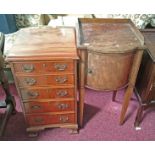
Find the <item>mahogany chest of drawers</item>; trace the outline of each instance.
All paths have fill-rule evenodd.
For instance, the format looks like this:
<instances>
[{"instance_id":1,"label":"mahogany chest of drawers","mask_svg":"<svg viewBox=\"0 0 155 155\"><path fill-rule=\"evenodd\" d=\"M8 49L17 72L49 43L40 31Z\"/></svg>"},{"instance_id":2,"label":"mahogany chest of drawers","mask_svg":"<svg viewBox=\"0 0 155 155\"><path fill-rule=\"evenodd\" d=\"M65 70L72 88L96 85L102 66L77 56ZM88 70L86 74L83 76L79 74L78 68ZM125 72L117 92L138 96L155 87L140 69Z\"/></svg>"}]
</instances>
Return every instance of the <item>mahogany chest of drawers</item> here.
<instances>
[{"instance_id":1,"label":"mahogany chest of drawers","mask_svg":"<svg viewBox=\"0 0 155 155\"><path fill-rule=\"evenodd\" d=\"M140 123L142 120L142 115L144 110L149 107L154 106L155 106L155 30L151 29L145 29L141 31L144 36L145 46L146 44L146 49L144 52L143 56L142 61L138 75L136 86L137 93L139 100L139 106L136 117L135 124L136 127L140 125Z\"/></svg>"},{"instance_id":2,"label":"mahogany chest of drawers","mask_svg":"<svg viewBox=\"0 0 155 155\"><path fill-rule=\"evenodd\" d=\"M62 28L42 27L37 28L28 28L20 30L14 45L9 53L6 60L10 63L13 74L18 92L21 99L21 103L27 126L27 132L31 133L36 132L43 129L53 127L62 127L69 128L76 133L78 128L77 119L77 62L78 58L75 38L75 32L73 28Z\"/></svg>"}]
</instances>

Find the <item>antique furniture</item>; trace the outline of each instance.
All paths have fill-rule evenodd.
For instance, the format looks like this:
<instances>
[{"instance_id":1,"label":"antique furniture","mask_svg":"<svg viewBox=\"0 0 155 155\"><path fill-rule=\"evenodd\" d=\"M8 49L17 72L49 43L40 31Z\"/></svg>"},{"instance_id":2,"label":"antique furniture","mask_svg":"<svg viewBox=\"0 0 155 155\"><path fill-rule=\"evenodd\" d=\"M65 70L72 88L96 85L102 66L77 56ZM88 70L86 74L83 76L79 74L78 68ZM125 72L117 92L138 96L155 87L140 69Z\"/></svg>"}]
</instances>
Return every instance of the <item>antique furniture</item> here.
<instances>
[{"instance_id":1,"label":"antique furniture","mask_svg":"<svg viewBox=\"0 0 155 155\"><path fill-rule=\"evenodd\" d=\"M105 90L114 91L113 100L115 99L116 93L117 90L124 87L127 87L124 98L120 119L120 124L123 124L125 115L133 90L142 55L143 51L143 41L144 43L143 37L137 28L133 24L130 20L126 19L83 19L78 19L77 32L78 50L80 57L81 62L79 71L80 73L80 105L80 125L82 125L83 118L84 98L84 86L96 90Z\"/></svg>"},{"instance_id":2,"label":"antique furniture","mask_svg":"<svg viewBox=\"0 0 155 155\"><path fill-rule=\"evenodd\" d=\"M143 112L146 108L151 107L155 105L155 30L153 29L145 29L141 31L144 36L144 41L147 49L144 52L142 59L142 61L138 75L136 85L136 91L139 101L139 106L136 117L135 123L135 127L138 127L140 124L142 117Z\"/></svg>"},{"instance_id":3,"label":"antique furniture","mask_svg":"<svg viewBox=\"0 0 155 155\"><path fill-rule=\"evenodd\" d=\"M3 33L0 33L0 82L5 93L5 98L4 100L0 100L0 109L2 109L3 107L4 114L0 114L1 118L0 116L0 136L3 136L3 132L4 133L7 122L10 116L10 114L15 113L15 102L14 98L11 94L9 88L9 86L6 74L5 73L4 62L3 55L4 41L4 37Z\"/></svg>"},{"instance_id":4,"label":"antique furniture","mask_svg":"<svg viewBox=\"0 0 155 155\"><path fill-rule=\"evenodd\" d=\"M36 134L41 130L52 127L59 127L70 128L72 132L77 132L78 127L77 118L77 60L78 58L75 38L75 32L74 28L55 28L43 26L44 27L33 28L29 28L21 29L16 39L13 47L11 48L6 60L11 64L11 67L15 81L21 100L21 103L27 126L27 131L31 135L32 133Z\"/></svg>"}]
</instances>

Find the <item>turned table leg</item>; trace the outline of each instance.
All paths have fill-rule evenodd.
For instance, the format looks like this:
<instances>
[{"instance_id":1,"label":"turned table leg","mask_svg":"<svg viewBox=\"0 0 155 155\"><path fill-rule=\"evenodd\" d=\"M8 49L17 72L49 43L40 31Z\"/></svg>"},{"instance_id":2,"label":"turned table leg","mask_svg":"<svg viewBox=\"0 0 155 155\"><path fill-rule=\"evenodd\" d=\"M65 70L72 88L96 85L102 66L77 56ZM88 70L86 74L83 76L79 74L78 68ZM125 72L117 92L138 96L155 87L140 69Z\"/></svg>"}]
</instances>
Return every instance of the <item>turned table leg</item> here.
<instances>
[{"instance_id":1,"label":"turned table leg","mask_svg":"<svg viewBox=\"0 0 155 155\"><path fill-rule=\"evenodd\" d=\"M137 76L141 61L143 52L143 50L140 50L136 52L134 56L133 63L129 77L129 83L125 93L124 99L121 111L120 120L120 124L121 126L124 122L125 116L129 103L131 96L132 98L133 91L135 84Z\"/></svg>"}]
</instances>

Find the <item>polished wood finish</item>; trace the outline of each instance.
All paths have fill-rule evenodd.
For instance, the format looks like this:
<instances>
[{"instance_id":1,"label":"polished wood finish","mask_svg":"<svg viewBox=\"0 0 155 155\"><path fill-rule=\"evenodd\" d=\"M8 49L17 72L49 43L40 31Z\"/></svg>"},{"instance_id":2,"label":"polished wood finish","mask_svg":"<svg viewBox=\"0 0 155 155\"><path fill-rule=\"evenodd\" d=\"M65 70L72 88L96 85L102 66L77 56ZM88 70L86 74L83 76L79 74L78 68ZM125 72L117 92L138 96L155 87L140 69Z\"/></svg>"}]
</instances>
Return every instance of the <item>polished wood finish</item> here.
<instances>
[{"instance_id":1,"label":"polished wood finish","mask_svg":"<svg viewBox=\"0 0 155 155\"><path fill-rule=\"evenodd\" d=\"M17 60L16 61L23 59L22 60L26 59L27 61L30 60L42 60L43 57L46 60L54 60L56 57L57 61L60 58L64 60L65 59L69 59L67 60L74 59L72 58L77 59L78 57L77 53L72 51L76 51L76 47L75 40L76 36L74 34L74 29L67 28L63 28L57 29L59 28L53 28L49 26L43 26L38 29L37 27L21 29L18 34L17 38L14 43L14 45L10 50L12 51L8 53L9 61ZM36 58L36 54L37 52L37 56ZM32 38L33 35L33 40Z\"/></svg>"},{"instance_id":2,"label":"polished wood finish","mask_svg":"<svg viewBox=\"0 0 155 155\"><path fill-rule=\"evenodd\" d=\"M124 122L125 115L129 104L130 98L132 97L134 86L135 88L135 84L138 72L142 57L143 52L144 51L140 50L138 51L137 51L134 57L133 61L133 65L130 72L129 76L129 80L128 84L124 97L124 99L121 112L120 119L120 124L123 124Z\"/></svg>"},{"instance_id":3,"label":"polished wood finish","mask_svg":"<svg viewBox=\"0 0 155 155\"><path fill-rule=\"evenodd\" d=\"M113 101L115 98L117 90L124 87L127 87L120 117L120 124L123 124L128 105L130 100L140 64L141 58L143 51L144 38L139 31L133 24L130 20L126 19L79 19L77 27L78 34L77 39L78 48L80 53L86 52L85 56L80 69L84 73L81 73L82 77L81 78L82 84L84 80L84 85L89 88L96 90L109 90L114 92ZM84 98L82 94L82 100L80 104L81 110L80 109L81 115L81 120L80 124L82 124L83 119L82 118L83 116Z\"/></svg>"},{"instance_id":4,"label":"polished wood finish","mask_svg":"<svg viewBox=\"0 0 155 155\"><path fill-rule=\"evenodd\" d=\"M55 101L57 100L53 101L33 101L25 102L24 106L26 113L36 113L51 112L57 112L72 111L75 109L74 99L66 100L63 99L62 102L59 98L59 100Z\"/></svg>"},{"instance_id":5,"label":"polished wood finish","mask_svg":"<svg viewBox=\"0 0 155 155\"><path fill-rule=\"evenodd\" d=\"M65 88L63 85L63 88L54 88L42 87L38 87L37 89L37 87L29 89L30 88L26 89L28 88L21 88L20 91L21 96L23 101L32 100L44 99L48 99L55 98L55 99L60 98L73 98L75 94L73 93L75 93L74 90L76 88Z\"/></svg>"},{"instance_id":6,"label":"polished wood finish","mask_svg":"<svg viewBox=\"0 0 155 155\"><path fill-rule=\"evenodd\" d=\"M42 75L26 76L21 76L19 75L17 79L18 83L20 87L28 87L34 85L32 86L37 86L46 85L44 86L53 85L65 85L63 86L68 85L72 85L74 82L74 75L72 74L68 75L70 74L56 75L46 75L46 73L44 77L40 76Z\"/></svg>"},{"instance_id":7,"label":"polished wood finish","mask_svg":"<svg viewBox=\"0 0 155 155\"><path fill-rule=\"evenodd\" d=\"M47 125L52 124L58 124L56 125L67 123L74 124L76 123L75 118L75 114L73 113L72 115L71 113L67 114L54 114L54 115L46 113L47 114L28 114L26 115L26 119L28 123L27 125L30 127L33 126Z\"/></svg>"},{"instance_id":8,"label":"polished wood finish","mask_svg":"<svg viewBox=\"0 0 155 155\"><path fill-rule=\"evenodd\" d=\"M11 68L14 76L15 81L22 103L23 112L25 117L28 132L36 132L42 130L46 128L55 127L61 127L70 128L74 130L72 131L78 130L77 113L77 65L78 53L77 53L75 32L74 28L64 27L66 28L39 27L41 28L29 28L21 30L14 45L6 59L11 64Z\"/></svg>"},{"instance_id":9,"label":"polished wood finish","mask_svg":"<svg viewBox=\"0 0 155 155\"><path fill-rule=\"evenodd\" d=\"M154 106L155 100L155 30L151 29L144 29L146 30L141 30L141 31L144 36L145 44L147 49L145 51L143 55L142 61L136 84L136 92L139 102L139 108L138 108L136 117L135 122L135 127L139 126L142 119L143 111L147 108Z\"/></svg>"},{"instance_id":10,"label":"polished wood finish","mask_svg":"<svg viewBox=\"0 0 155 155\"><path fill-rule=\"evenodd\" d=\"M84 107L85 91L86 75L85 69L87 57L87 53L85 49L80 49L78 50L80 59L78 67L79 71L78 73L79 73L78 77L78 81L79 97L79 124L81 128L83 125L83 114L84 110L83 112Z\"/></svg>"},{"instance_id":11,"label":"polished wood finish","mask_svg":"<svg viewBox=\"0 0 155 155\"><path fill-rule=\"evenodd\" d=\"M129 71L132 65L133 61L134 53L120 54L109 54L111 55L105 54L107 55L94 53L93 52L88 54L88 71L86 79L88 79L86 81L87 87L97 90L117 90L127 85L128 81Z\"/></svg>"},{"instance_id":12,"label":"polished wood finish","mask_svg":"<svg viewBox=\"0 0 155 155\"><path fill-rule=\"evenodd\" d=\"M62 62L62 60L56 61L55 62L53 57L53 61L28 61L23 64L22 62L17 62L14 64L13 65L14 69L16 73L22 73L26 74L31 73L46 73L53 72L50 74L58 73L62 73L62 71L66 73L69 72L73 72L74 70L74 62L70 60L65 60L65 58Z\"/></svg>"}]
</instances>

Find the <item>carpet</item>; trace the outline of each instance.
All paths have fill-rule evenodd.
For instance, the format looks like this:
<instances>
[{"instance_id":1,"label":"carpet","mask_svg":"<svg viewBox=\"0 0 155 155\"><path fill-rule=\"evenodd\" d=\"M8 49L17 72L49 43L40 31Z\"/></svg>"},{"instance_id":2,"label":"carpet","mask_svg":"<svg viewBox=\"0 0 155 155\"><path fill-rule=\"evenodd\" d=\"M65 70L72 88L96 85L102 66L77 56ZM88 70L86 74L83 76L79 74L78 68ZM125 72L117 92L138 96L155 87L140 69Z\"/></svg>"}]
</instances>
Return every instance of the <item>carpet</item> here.
<instances>
[{"instance_id":1,"label":"carpet","mask_svg":"<svg viewBox=\"0 0 155 155\"><path fill-rule=\"evenodd\" d=\"M119 117L122 105L123 96L124 94L124 90L118 91L115 102L112 101L112 92L98 92L90 89L86 89L85 103L84 116L84 128L80 129L79 134L69 134L68 129L60 128L51 128L40 132L38 137L32 138L28 137L26 131L26 127L20 104L20 100L17 93L16 89L14 85L10 86L11 91L15 98L17 106L16 105L17 113L11 116L8 122L4 136L0 138L1 141L151 141L155 140L155 108L145 110L143 117L143 120L141 124L141 130L135 130L134 126L134 122L137 110L138 104L136 96L133 94L132 98L130 102L126 116L126 121L121 127L119 124ZM4 93L0 86L0 99L5 97Z\"/></svg>"}]
</instances>

